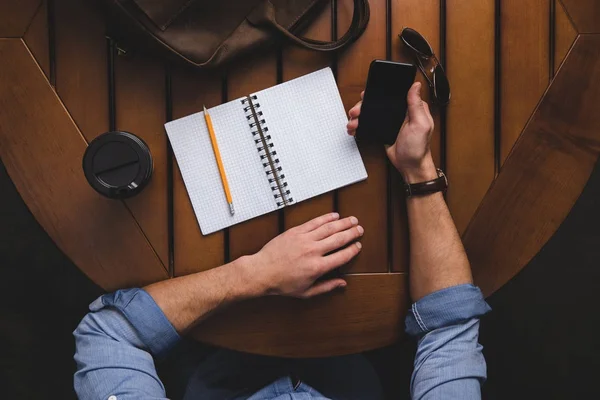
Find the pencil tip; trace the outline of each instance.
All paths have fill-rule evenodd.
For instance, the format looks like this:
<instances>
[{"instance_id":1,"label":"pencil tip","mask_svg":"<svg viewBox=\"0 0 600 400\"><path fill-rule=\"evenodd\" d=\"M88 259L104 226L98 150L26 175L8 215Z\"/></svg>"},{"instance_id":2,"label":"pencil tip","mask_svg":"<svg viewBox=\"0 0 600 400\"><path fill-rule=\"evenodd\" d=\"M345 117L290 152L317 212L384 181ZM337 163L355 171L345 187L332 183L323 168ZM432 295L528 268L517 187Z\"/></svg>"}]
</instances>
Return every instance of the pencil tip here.
<instances>
[{"instance_id":1,"label":"pencil tip","mask_svg":"<svg viewBox=\"0 0 600 400\"><path fill-rule=\"evenodd\" d=\"M204 104L203 107L203 111L206 112L207 112L207 110Z\"/></svg>"}]
</instances>

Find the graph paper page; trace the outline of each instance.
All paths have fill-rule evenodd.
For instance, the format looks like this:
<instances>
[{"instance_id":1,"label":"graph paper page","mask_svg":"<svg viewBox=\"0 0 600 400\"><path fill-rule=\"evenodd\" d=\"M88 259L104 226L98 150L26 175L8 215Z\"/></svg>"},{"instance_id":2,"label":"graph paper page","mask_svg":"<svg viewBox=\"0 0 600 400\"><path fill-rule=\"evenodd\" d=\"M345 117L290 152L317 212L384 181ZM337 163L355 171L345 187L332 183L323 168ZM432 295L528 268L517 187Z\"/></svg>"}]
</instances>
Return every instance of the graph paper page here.
<instances>
[{"instance_id":1,"label":"graph paper page","mask_svg":"<svg viewBox=\"0 0 600 400\"><path fill-rule=\"evenodd\" d=\"M235 214L231 216L229 210L203 112L198 113L170 122L165 125L171 144L202 233L206 235L244 221L275 210L277 205L260 160L240 98L208 110L211 117L235 209Z\"/></svg>"},{"instance_id":2,"label":"graph paper page","mask_svg":"<svg viewBox=\"0 0 600 400\"><path fill-rule=\"evenodd\" d=\"M326 68L256 93L257 100L264 112L265 124L268 128L289 187L291 197L296 203L368 178L367 174L354 138L350 137L346 131L347 117L331 68Z\"/></svg>"},{"instance_id":3,"label":"graph paper page","mask_svg":"<svg viewBox=\"0 0 600 400\"><path fill-rule=\"evenodd\" d=\"M341 187L366 179L367 174L354 139L348 136L345 127L348 120L331 70L327 68L253 94L257 97L253 102L262 113L261 118L273 145L274 157L279 160L286 186L293 204ZM249 121L240 98L208 110L211 117L228 180L236 214L230 215L210 138L202 112L167 123L165 126L188 193L202 232L206 235L280 208L267 176L252 132L257 129L249 127Z\"/></svg>"}]
</instances>

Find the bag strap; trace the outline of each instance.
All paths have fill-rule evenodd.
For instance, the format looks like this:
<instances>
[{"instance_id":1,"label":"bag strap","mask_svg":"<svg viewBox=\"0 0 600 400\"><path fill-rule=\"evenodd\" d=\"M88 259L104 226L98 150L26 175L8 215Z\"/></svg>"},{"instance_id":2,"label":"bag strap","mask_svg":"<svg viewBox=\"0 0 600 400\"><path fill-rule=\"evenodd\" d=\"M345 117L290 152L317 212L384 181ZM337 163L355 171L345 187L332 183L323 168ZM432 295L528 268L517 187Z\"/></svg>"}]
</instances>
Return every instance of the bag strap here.
<instances>
[{"instance_id":1,"label":"bag strap","mask_svg":"<svg viewBox=\"0 0 600 400\"><path fill-rule=\"evenodd\" d=\"M302 47L313 50L326 52L339 50L355 41L365 30L370 17L370 12L368 0L354 0L353 18L347 31L340 39L333 41L323 41L311 39L295 35L277 22L275 18L275 10L273 5L269 0L265 0L250 13L247 17L248 21L254 25L267 24L272 26L292 41Z\"/></svg>"}]
</instances>

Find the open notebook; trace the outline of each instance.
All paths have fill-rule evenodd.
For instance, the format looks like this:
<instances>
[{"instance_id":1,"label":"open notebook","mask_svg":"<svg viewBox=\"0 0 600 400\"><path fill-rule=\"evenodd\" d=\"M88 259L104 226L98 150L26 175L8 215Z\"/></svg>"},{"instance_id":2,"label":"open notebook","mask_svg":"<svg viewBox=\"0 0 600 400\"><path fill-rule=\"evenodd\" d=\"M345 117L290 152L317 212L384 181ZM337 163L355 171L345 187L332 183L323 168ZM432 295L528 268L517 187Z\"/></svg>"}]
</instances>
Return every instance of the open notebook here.
<instances>
[{"instance_id":1,"label":"open notebook","mask_svg":"<svg viewBox=\"0 0 600 400\"><path fill-rule=\"evenodd\" d=\"M235 209L235 215L230 214L203 113L198 113L167 123L165 127L203 234L208 234L261 215L367 178L367 174L354 139L346 134L347 117L331 70L327 68L209 109ZM268 163L267 150L272 157Z\"/></svg>"}]
</instances>

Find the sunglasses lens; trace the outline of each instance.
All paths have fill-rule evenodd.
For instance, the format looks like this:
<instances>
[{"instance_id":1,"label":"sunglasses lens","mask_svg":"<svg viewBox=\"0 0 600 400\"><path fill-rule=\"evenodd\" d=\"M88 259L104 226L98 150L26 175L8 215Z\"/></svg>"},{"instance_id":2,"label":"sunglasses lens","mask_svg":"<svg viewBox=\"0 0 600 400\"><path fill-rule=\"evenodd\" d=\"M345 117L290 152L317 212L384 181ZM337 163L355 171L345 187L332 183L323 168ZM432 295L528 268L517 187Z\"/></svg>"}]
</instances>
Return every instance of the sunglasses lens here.
<instances>
[{"instance_id":1,"label":"sunglasses lens","mask_svg":"<svg viewBox=\"0 0 600 400\"><path fill-rule=\"evenodd\" d=\"M448 104L451 95L449 82L445 73L441 66L438 65L435 69L433 75L433 79L435 91L435 95L438 101L443 104Z\"/></svg>"},{"instance_id":2,"label":"sunglasses lens","mask_svg":"<svg viewBox=\"0 0 600 400\"><path fill-rule=\"evenodd\" d=\"M409 28L405 28L402 32L401 36L405 42L419 52L428 57L430 57L433 55L433 51L431 47L424 37L416 31Z\"/></svg>"}]
</instances>

